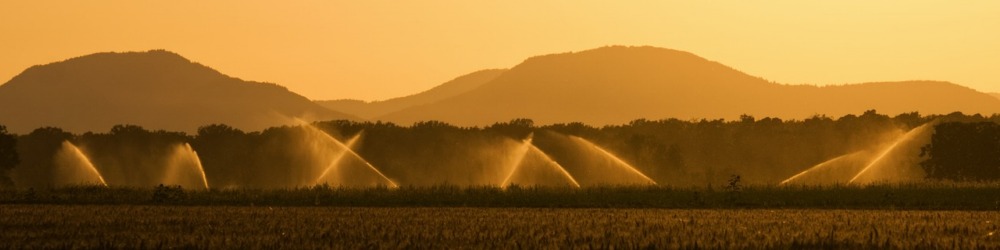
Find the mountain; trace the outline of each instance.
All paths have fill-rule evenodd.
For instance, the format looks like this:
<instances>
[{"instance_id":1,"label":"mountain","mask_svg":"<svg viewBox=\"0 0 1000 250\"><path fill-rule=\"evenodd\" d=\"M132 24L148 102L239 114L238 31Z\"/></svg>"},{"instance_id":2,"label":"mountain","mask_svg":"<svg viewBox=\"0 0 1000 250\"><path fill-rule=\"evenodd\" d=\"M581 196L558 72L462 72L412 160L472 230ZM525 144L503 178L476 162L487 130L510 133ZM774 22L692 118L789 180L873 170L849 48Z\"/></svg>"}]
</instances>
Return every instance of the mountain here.
<instances>
[{"instance_id":1,"label":"mountain","mask_svg":"<svg viewBox=\"0 0 1000 250\"><path fill-rule=\"evenodd\" d=\"M990 95L991 95L999 99L1000 99L1000 93L997 93L993 92L995 93L990 93Z\"/></svg>"},{"instance_id":2,"label":"mountain","mask_svg":"<svg viewBox=\"0 0 1000 250\"><path fill-rule=\"evenodd\" d=\"M16 133L26 133L41 126L56 126L73 132L106 131L116 124L133 124L152 129L193 132L200 126L216 123L221 123L246 130L258 130L271 126L286 124L294 118L331 119L357 119L352 116L326 109L276 84L246 81L228 76L210 68L193 62L177 54L160 49L146 52L98 53L49 64L31 67L0 86L0 122Z\"/></svg>"},{"instance_id":3,"label":"mountain","mask_svg":"<svg viewBox=\"0 0 1000 250\"><path fill-rule=\"evenodd\" d=\"M503 69L491 69L489 70L483 70L464 75L428 90L417 94L382 101L366 102L358 100L341 100L315 101L319 104L329 109L356 115L363 118L373 118L410 107L428 104L452 97L467 92L480 86L494 79L506 71Z\"/></svg>"},{"instance_id":4,"label":"mountain","mask_svg":"<svg viewBox=\"0 0 1000 250\"><path fill-rule=\"evenodd\" d=\"M377 118L381 120L405 124L426 120L437 120L464 126L482 126L518 118L529 118L540 124L581 122L593 125L622 124L637 119L655 119L672 118L687 119L716 118L735 119L744 114L800 120L815 115L837 116L860 113L870 109L889 114L918 111L923 114L944 114L956 111L987 114L1000 113L1000 99L952 83L931 81L886 82L817 87L809 85L786 85L770 82L687 52L651 47L630 47L614 46L573 53L547 55L530 58L480 87L440 101L407 108Z\"/></svg>"}]
</instances>

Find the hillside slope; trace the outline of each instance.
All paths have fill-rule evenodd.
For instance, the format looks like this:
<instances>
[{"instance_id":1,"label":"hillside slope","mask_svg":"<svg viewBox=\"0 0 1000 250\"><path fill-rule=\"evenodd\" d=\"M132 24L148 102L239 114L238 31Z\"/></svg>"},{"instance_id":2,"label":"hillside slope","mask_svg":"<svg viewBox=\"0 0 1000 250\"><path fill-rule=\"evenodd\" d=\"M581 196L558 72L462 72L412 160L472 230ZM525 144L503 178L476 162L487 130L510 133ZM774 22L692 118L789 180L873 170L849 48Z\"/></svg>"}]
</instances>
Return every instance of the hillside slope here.
<instances>
[{"instance_id":1,"label":"hillside slope","mask_svg":"<svg viewBox=\"0 0 1000 250\"><path fill-rule=\"evenodd\" d=\"M106 131L116 124L134 124L153 129L193 132L200 126L221 122L245 130L258 130L271 126L288 124L292 118L333 119L358 119L352 116L326 109L276 84L245 81L231 77L167 51L155 50L146 52L99 53L29 68L0 87L0 124L6 124L13 132L26 133L41 126L56 126L73 132Z\"/></svg>"},{"instance_id":2,"label":"hillside slope","mask_svg":"<svg viewBox=\"0 0 1000 250\"><path fill-rule=\"evenodd\" d=\"M452 80L426 91L408 96L395 98L382 101L367 102L347 99L340 100L315 101L319 104L329 109L343 112L365 118L373 118L414 106L429 104L461 94L477 88L503 74L507 70L501 69L493 69L489 70L482 70L458 77Z\"/></svg>"},{"instance_id":3,"label":"hillside slope","mask_svg":"<svg viewBox=\"0 0 1000 250\"><path fill-rule=\"evenodd\" d=\"M637 119L655 119L674 118L685 119L718 118L735 119L744 114L792 119L800 119L819 114L837 116L873 109L890 114L916 111L926 114L960 112L971 113L1000 113L1000 99L951 83L926 81L871 83L822 87L803 85L784 85L770 82L686 52L652 47L627 47L615 46L573 53L556 54L530 58L481 87L438 102L409 108L378 117L382 120L405 124L426 120L437 120L464 126L482 126L517 118L530 118L541 124L582 122L594 125L621 124Z\"/></svg>"}]
</instances>

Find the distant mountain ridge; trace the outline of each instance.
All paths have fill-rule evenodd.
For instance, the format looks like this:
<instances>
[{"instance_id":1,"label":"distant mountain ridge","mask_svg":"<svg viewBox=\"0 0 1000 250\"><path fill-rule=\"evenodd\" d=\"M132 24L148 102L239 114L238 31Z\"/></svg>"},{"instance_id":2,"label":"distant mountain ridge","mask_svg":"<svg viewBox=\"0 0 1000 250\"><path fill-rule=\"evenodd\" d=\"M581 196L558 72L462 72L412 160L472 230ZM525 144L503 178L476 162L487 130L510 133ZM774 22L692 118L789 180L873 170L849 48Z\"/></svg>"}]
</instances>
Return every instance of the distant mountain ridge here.
<instances>
[{"instance_id":1,"label":"distant mountain ridge","mask_svg":"<svg viewBox=\"0 0 1000 250\"><path fill-rule=\"evenodd\" d=\"M329 109L356 115L363 118L370 119L410 107L428 104L452 97L472 90L494 79L506 71L506 69L490 69L488 70L481 70L461 76L423 92L403 97L394 98L382 101L366 102L358 100L339 100L315 101L319 104Z\"/></svg>"},{"instance_id":2,"label":"distant mountain ridge","mask_svg":"<svg viewBox=\"0 0 1000 250\"><path fill-rule=\"evenodd\" d=\"M541 124L581 122L593 125L623 124L636 119L660 119L669 118L690 119L715 118L736 119L743 114L791 119L802 119L816 115L837 116L860 113L872 108L888 115L915 111L927 114L938 114L956 112L992 114L1000 112L1000 99L962 86L946 82L920 81L872 83L820 87L808 85L784 85L770 82L687 52L651 47L633 47L613 46L573 53L554 54L530 58L480 87L438 102L408 108L382 116L376 119L405 124L427 120L437 120L464 126L482 126L517 118L530 118Z\"/></svg>"},{"instance_id":3,"label":"distant mountain ridge","mask_svg":"<svg viewBox=\"0 0 1000 250\"><path fill-rule=\"evenodd\" d=\"M995 93L995 92L993 93L988 93L991 95L999 99L1000 99L1000 93Z\"/></svg>"},{"instance_id":4,"label":"distant mountain ridge","mask_svg":"<svg viewBox=\"0 0 1000 250\"><path fill-rule=\"evenodd\" d=\"M836 117L874 109L887 115L918 111L923 114L945 114L954 112L990 114L1000 113L1000 95L980 92L947 82L918 81L867 83L835 86L785 85L771 82L687 52L660 48L612 46L572 53L555 54L532 57L510 69L484 70L461 76L434 88L414 95L369 103L353 100L311 101L276 84L246 81L226 75L173 53L161 50L120 53L99 53L29 68L0 87L0 123L17 133L25 133L42 126L60 127L72 132L105 131L116 124L134 124L153 129L193 132L200 126L216 123L226 124L245 130L255 130L293 123L294 117L309 120L360 119L381 120L407 125L420 121L436 120L462 126L483 126L518 118L529 118L540 124L580 122L596 126L625 123L637 119L736 119L743 114L801 120L818 114Z\"/></svg>"},{"instance_id":5,"label":"distant mountain ridge","mask_svg":"<svg viewBox=\"0 0 1000 250\"><path fill-rule=\"evenodd\" d=\"M116 124L134 124L153 129L193 132L200 126L216 123L222 123L246 130L256 130L289 123L291 118L338 119L358 119L353 116L326 109L276 84L245 81L225 75L213 69L193 62L177 54L162 50L154 50L146 52L98 53L29 68L0 87L0 123L19 133L25 133L42 126L53 126L76 132L95 131L106 131Z\"/></svg>"}]
</instances>

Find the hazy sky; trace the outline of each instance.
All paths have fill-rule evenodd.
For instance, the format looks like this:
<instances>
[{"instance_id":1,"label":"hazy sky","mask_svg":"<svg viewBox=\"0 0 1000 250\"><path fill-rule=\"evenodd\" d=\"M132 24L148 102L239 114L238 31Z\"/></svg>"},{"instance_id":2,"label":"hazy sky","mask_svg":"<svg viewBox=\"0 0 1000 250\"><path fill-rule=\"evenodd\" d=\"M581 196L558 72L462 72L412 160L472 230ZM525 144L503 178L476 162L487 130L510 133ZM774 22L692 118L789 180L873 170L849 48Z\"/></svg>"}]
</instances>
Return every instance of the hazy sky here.
<instances>
[{"instance_id":1,"label":"hazy sky","mask_svg":"<svg viewBox=\"0 0 1000 250\"><path fill-rule=\"evenodd\" d=\"M834 84L919 79L951 81L983 91L1000 91L1000 1L511 1L424 1L146 1L142 0L62 1L3 0L0 7L0 82L4 82L28 67L97 52L166 49L231 75L249 80L275 82L313 99L347 98L377 100L416 93L466 73L485 68L510 68L530 56L590 49L607 45L649 45L688 51L754 75L782 83Z\"/></svg>"}]
</instances>

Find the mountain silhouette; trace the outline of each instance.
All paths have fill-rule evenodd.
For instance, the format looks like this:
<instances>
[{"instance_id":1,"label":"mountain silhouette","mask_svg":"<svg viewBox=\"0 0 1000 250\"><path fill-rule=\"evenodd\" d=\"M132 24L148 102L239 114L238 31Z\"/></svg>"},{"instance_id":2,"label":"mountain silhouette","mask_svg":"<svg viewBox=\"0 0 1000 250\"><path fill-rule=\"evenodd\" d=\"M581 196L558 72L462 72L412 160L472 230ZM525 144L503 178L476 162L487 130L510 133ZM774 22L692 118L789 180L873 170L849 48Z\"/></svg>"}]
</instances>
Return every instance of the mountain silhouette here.
<instances>
[{"instance_id":1,"label":"mountain silhouette","mask_svg":"<svg viewBox=\"0 0 1000 250\"><path fill-rule=\"evenodd\" d=\"M997 93L993 92L995 93L990 93L990 95L991 95L999 99L1000 99L1000 93Z\"/></svg>"},{"instance_id":2,"label":"mountain silhouette","mask_svg":"<svg viewBox=\"0 0 1000 250\"><path fill-rule=\"evenodd\" d=\"M334 119L357 119L352 116L326 109L276 84L252 82L230 77L208 67L193 62L177 54L162 50L154 50L149 52L98 53L49 64L31 67L0 86L0 122L16 133L26 133L41 126L55 126L74 132L105 131L117 124L132 124L154 129L193 132L200 126L216 123L222 123L246 130L258 130L268 127L290 123L291 118Z\"/></svg>"},{"instance_id":3,"label":"mountain silhouette","mask_svg":"<svg viewBox=\"0 0 1000 250\"><path fill-rule=\"evenodd\" d=\"M432 103L464 93L476 88L494 79L507 70L503 69L491 69L489 70L482 70L461 76L431 89L417 94L380 101L368 102L357 100L348 99L321 101L315 101L319 104L329 109L344 112L368 119L377 117L410 107Z\"/></svg>"},{"instance_id":4,"label":"mountain silhouette","mask_svg":"<svg viewBox=\"0 0 1000 250\"><path fill-rule=\"evenodd\" d=\"M819 87L811 85L786 85L770 82L687 52L653 47L633 47L613 46L579 52L548 55L530 58L479 87L443 100L390 113L376 119L404 124L427 120L437 120L464 126L482 126L518 118L529 118L540 124L579 122L595 125L622 124L637 119L677 118L682 119L735 119L744 114L760 117L777 117L785 119L803 119L816 115L839 116L859 113L872 109L889 115L916 111L925 114L945 114L955 112L992 114L1000 112L1000 99L953 83L930 81L884 82Z\"/></svg>"},{"instance_id":5,"label":"mountain silhouette","mask_svg":"<svg viewBox=\"0 0 1000 250\"><path fill-rule=\"evenodd\" d=\"M887 115L918 111L923 114L945 114L954 112L990 114L1000 113L1000 95L983 93L948 82L920 81L866 83L833 86L785 85L768 81L686 52L660 48L612 46L579 52L532 57L510 69L484 70L461 76L434 88L414 95L369 103L353 100L311 101L276 84L246 81L226 75L167 51L100 53L29 68L0 87L0 123L17 133L26 133L38 127L55 126L74 132L104 131L118 124L133 124L153 129L193 132L200 126L216 123L226 124L245 130L255 130L291 123L294 118L321 120L372 118L406 125L417 121L436 120L464 126L483 126L518 118L529 118L540 124L581 122L593 125L623 124L636 119L717 119L736 119L743 114L801 120L815 115L840 116L874 109Z\"/></svg>"}]
</instances>

